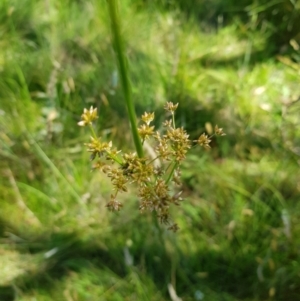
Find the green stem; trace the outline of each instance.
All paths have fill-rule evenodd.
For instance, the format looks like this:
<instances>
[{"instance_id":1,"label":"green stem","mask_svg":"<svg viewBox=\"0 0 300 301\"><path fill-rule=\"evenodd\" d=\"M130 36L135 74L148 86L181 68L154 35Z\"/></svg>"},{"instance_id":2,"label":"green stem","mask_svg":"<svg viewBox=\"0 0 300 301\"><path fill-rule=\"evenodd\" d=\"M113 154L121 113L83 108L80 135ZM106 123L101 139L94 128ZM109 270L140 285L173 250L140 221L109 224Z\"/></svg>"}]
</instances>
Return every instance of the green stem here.
<instances>
[{"instance_id":1,"label":"green stem","mask_svg":"<svg viewBox=\"0 0 300 301\"><path fill-rule=\"evenodd\" d=\"M131 129L134 142L137 153L140 158L143 157L143 149L140 137L139 137L134 106L132 98L131 83L130 83L128 71L126 59L123 46L123 42L121 37L120 28L120 22L118 4L118 0L107 0L109 9L109 13L110 17L113 40L114 47L118 62L119 71L123 89L126 104L130 122L131 124Z\"/></svg>"},{"instance_id":2,"label":"green stem","mask_svg":"<svg viewBox=\"0 0 300 301\"><path fill-rule=\"evenodd\" d=\"M89 124L89 127L91 132L94 139L97 139L97 136L95 132L92 124Z\"/></svg>"},{"instance_id":3,"label":"green stem","mask_svg":"<svg viewBox=\"0 0 300 301\"><path fill-rule=\"evenodd\" d=\"M178 166L178 163L177 162L175 163L174 164L171 171L170 172L166 181L166 183L167 185L170 181L173 175L175 170Z\"/></svg>"},{"instance_id":4,"label":"green stem","mask_svg":"<svg viewBox=\"0 0 300 301\"><path fill-rule=\"evenodd\" d=\"M160 155L156 157L155 158L148 162L147 161L147 165L153 164L151 163L153 162L161 157Z\"/></svg>"},{"instance_id":5,"label":"green stem","mask_svg":"<svg viewBox=\"0 0 300 301\"><path fill-rule=\"evenodd\" d=\"M172 116L173 126L174 130L176 128L175 123L175 115L174 117L175 113L173 112L172 111Z\"/></svg>"},{"instance_id":6,"label":"green stem","mask_svg":"<svg viewBox=\"0 0 300 301\"><path fill-rule=\"evenodd\" d=\"M120 165L124 164L123 163L121 159L115 156L114 156L109 153L107 153L107 156L113 160Z\"/></svg>"}]
</instances>

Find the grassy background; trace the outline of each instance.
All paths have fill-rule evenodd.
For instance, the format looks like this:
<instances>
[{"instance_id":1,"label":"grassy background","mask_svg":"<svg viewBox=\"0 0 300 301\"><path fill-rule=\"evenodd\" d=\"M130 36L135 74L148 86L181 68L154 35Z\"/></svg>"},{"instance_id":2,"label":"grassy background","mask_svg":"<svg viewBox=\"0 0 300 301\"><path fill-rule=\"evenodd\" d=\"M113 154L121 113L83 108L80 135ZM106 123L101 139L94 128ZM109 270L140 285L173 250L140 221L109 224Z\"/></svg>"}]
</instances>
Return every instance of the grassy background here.
<instances>
[{"instance_id":1,"label":"grassy background","mask_svg":"<svg viewBox=\"0 0 300 301\"><path fill-rule=\"evenodd\" d=\"M124 197L125 208L116 216L106 211L105 204L110 195L109 181L99 173L90 173L91 165L83 143L89 138L87 132L77 127L83 107L97 106L100 113L97 126L100 134L126 150L133 147L110 36L110 30L105 1L7 0L0 3L0 120L0 300L37 301L126 300L171 300L167 285L171 283L181 300L235 301L240 300L277 300L292 301L300 299L300 249L299 156L300 152L299 87L300 60L299 49L299 1L270 2L267 6L264 1L213 1L210 7L203 1L163 1L121 0L122 27L127 49L137 114L155 110L158 124L163 120L163 106L166 101L180 102L177 120L195 138L216 123L225 129L227 136L221 140L214 140L211 152L193 151L185 163L183 173L185 203L173 214L182 230L175 235L164 230L157 232L150 215L139 215L134 190Z\"/></svg>"}]
</instances>

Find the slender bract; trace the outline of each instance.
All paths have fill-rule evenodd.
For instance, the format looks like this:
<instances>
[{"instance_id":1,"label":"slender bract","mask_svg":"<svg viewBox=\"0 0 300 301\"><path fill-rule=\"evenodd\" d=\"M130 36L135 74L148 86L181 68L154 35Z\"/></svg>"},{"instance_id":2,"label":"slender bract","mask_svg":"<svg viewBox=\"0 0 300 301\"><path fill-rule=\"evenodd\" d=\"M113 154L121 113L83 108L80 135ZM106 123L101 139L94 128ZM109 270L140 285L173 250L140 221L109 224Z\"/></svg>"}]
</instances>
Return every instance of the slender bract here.
<instances>
[{"instance_id":1,"label":"slender bract","mask_svg":"<svg viewBox=\"0 0 300 301\"><path fill-rule=\"evenodd\" d=\"M125 99L131 127L132 134L136 150L139 157L143 157L143 150L141 140L138 131L134 106L132 98L131 84L130 82L128 69L127 62L124 50L123 42L120 31L120 22L118 4L118 0L107 0L108 5L111 24L113 40L113 43L118 62L119 71L123 89Z\"/></svg>"}]
</instances>

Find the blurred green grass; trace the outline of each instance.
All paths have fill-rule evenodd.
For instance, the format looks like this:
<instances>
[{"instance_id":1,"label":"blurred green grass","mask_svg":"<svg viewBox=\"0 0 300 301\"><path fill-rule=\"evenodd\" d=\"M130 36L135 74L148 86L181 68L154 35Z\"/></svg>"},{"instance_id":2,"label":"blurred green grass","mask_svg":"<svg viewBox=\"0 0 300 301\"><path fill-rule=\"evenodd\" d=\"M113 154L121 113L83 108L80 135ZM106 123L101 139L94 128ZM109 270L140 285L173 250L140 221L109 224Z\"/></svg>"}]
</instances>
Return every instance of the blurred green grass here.
<instances>
[{"instance_id":1,"label":"blurred green grass","mask_svg":"<svg viewBox=\"0 0 300 301\"><path fill-rule=\"evenodd\" d=\"M222 126L227 134L224 140L214 140L211 152L194 151L187 159L183 172L185 201L175 216L182 230L176 235L163 231L158 234L149 215L140 216L137 210L137 198L134 192L124 197L125 209L115 216L106 211L105 204L110 194L109 181L100 174L90 172L90 161L83 145L89 136L76 126L84 106L96 105L100 112L98 132L124 149L133 148L111 43L109 23L105 1L65 1L17 0L0 2L0 144L0 209L0 300L71 300L170 300L168 284L172 284L181 300L298 300L300 292L299 257L299 175L299 55L296 38L292 35L293 42L280 57L272 56L274 45L270 41L272 30L254 19L233 18L226 26L219 22L217 27L209 22L215 12L208 16L208 24L200 26L198 20L176 6L163 6L145 1L120 1L123 30L127 48L135 102L138 114L154 109L159 122L163 117L163 104L167 101L180 102L177 121L187 128L193 139L214 124ZM258 6L253 6L252 17Z\"/></svg>"}]
</instances>

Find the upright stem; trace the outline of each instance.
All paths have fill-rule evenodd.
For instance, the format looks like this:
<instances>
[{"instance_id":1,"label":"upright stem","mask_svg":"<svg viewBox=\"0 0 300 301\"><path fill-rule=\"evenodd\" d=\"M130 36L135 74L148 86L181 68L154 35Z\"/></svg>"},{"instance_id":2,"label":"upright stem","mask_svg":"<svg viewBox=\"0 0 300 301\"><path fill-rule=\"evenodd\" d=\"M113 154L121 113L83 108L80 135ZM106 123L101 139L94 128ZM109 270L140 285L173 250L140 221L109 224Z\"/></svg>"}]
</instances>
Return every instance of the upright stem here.
<instances>
[{"instance_id":1,"label":"upright stem","mask_svg":"<svg viewBox=\"0 0 300 301\"><path fill-rule=\"evenodd\" d=\"M131 127L132 134L136 150L139 157L143 157L143 150L141 140L139 136L138 131L136 120L136 116L133 102L132 97L131 85L128 72L127 63L120 31L120 22L118 4L118 0L107 0L108 4L113 38L114 47L118 62L119 71L123 89L125 99Z\"/></svg>"},{"instance_id":2,"label":"upright stem","mask_svg":"<svg viewBox=\"0 0 300 301\"><path fill-rule=\"evenodd\" d=\"M168 184L172 178L173 175L175 170L178 166L178 163L172 163L174 164L171 171L170 172L166 181L166 184Z\"/></svg>"}]
</instances>

